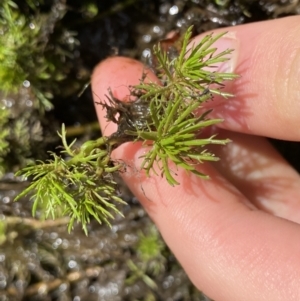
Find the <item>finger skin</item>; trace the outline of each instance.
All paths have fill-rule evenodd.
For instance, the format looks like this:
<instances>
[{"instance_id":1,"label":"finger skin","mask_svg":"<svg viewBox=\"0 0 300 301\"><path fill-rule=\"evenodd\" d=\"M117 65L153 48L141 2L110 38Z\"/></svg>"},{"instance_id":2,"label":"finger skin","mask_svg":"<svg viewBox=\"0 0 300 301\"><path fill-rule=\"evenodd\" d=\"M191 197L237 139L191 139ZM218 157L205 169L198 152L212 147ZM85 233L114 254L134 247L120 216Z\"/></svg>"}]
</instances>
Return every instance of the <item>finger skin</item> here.
<instances>
[{"instance_id":1,"label":"finger skin","mask_svg":"<svg viewBox=\"0 0 300 301\"><path fill-rule=\"evenodd\" d=\"M108 91L109 88L114 96L115 97L120 100L128 101L130 97L130 86L134 84L138 84L144 73L148 74L147 79L149 81L158 82L158 79L143 65L135 60L124 57L116 57L114 58L109 58L97 66L92 77L92 90L95 103L104 102L109 94ZM100 104L96 105L96 109L101 127L102 133L106 137L117 130L116 124L112 123L107 123L105 117L106 113L104 109ZM130 71L134 69L134 73Z\"/></svg>"},{"instance_id":2,"label":"finger skin","mask_svg":"<svg viewBox=\"0 0 300 301\"><path fill-rule=\"evenodd\" d=\"M211 176L211 181L204 181L182 172L177 179L182 185L172 188L162 178L154 177L148 180L139 175L129 174L123 175L130 188L142 203L158 227L164 239L195 285L214 300L219 301L246 301L269 300L277 301L282 300L299 300L300 296L300 262L299 258L300 246L300 229L298 225L266 214L260 211L252 211L243 204L243 196L238 193L213 170L203 166L201 170L207 172ZM125 153L134 153L131 147L127 145L120 150L119 156L123 157ZM142 153L136 153L136 157Z\"/></svg>"},{"instance_id":3,"label":"finger skin","mask_svg":"<svg viewBox=\"0 0 300 301\"><path fill-rule=\"evenodd\" d=\"M209 149L222 160L220 160L212 164L227 180L241 191L256 207L280 217L296 222L300 224L300 179L299 175L281 156L265 138L222 130L218 132L218 138L226 138L233 141L225 146L213 146Z\"/></svg>"},{"instance_id":4,"label":"finger skin","mask_svg":"<svg viewBox=\"0 0 300 301\"><path fill-rule=\"evenodd\" d=\"M239 79L235 80L230 90L235 96L234 98L222 103L214 109L213 115L225 120L220 126L229 130L281 139L300 141L299 119L300 109L300 15L286 18L214 30L215 34L226 31L232 37L236 39L234 55L238 56L234 60L234 72L240 75ZM195 38L196 43L202 39L203 35Z\"/></svg>"},{"instance_id":5,"label":"finger skin","mask_svg":"<svg viewBox=\"0 0 300 301\"><path fill-rule=\"evenodd\" d=\"M177 179L182 184L172 188L163 178L154 176L147 178L142 172L138 172L140 157L147 150L143 149L139 143L127 143L115 150L114 157L124 160L129 166L128 171L121 174L132 191L142 203L160 230L165 240L176 256L196 286L217 301L296 300L300 300L300 226L288 221L245 206L246 198L217 172L211 165L203 164L200 170L210 175L211 181L202 180L179 169ZM95 70L92 80L92 88L96 95L104 95L109 86L120 99L126 98L128 91L123 92L118 89L125 85L138 83L143 67L137 63L133 64L128 59L116 58L101 63ZM106 134L110 134L114 130L103 118L103 112L98 105L97 109L102 127L106 129Z\"/></svg>"}]
</instances>

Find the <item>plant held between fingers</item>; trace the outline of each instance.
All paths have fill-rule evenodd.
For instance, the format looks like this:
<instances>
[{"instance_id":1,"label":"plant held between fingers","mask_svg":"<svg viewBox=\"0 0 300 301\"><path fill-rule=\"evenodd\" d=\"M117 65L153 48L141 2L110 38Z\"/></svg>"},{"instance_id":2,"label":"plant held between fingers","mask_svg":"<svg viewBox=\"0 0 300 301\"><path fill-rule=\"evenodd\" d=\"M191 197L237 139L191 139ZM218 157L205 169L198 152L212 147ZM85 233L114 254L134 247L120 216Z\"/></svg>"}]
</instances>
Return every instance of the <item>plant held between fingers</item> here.
<instances>
[{"instance_id":1,"label":"plant held between fingers","mask_svg":"<svg viewBox=\"0 0 300 301\"><path fill-rule=\"evenodd\" d=\"M211 144L226 144L230 140L224 139L218 139L214 136L203 138L198 135L206 128L219 123L222 119L209 119L210 108L199 116L195 113L197 109L202 107L203 103L211 99L214 94L229 98L230 94L222 91L224 81L235 79L238 75L227 73L218 73L215 66L227 60L232 50L229 49L219 53L213 45L223 34L215 35L207 35L199 44L188 48L193 28L189 28L177 47L173 46L163 47L159 44L153 50L154 69L162 84L147 82L142 78L139 84L130 88L130 93L134 100L124 103L114 97L110 91L106 102L100 103L107 111L107 119L119 125L117 131L109 137L102 137L93 141L87 141L79 148L75 148L74 141L69 145L66 140L66 132L63 125L61 135L63 148L59 155L51 153L51 159L46 162L39 162L35 165L26 167L16 174L32 179L31 185L19 195L16 199L30 193L34 201L33 210L34 215L38 206L44 208L45 216L54 218L60 214L70 216L69 230L71 230L75 221L82 223L83 230L87 233L87 225L93 217L100 223L105 221L108 225L115 212L121 214L116 204L124 202L117 193L117 184L114 178L115 173L124 170L124 163L111 160L111 152L122 143L129 141L140 141L150 149L143 158L141 169L145 170L149 177L152 173L163 175L172 186L180 184L176 179L176 166L203 178L208 177L196 169L197 164L206 161L215 161L219 159L205 147Z\"/></svg>"}]
</instances>

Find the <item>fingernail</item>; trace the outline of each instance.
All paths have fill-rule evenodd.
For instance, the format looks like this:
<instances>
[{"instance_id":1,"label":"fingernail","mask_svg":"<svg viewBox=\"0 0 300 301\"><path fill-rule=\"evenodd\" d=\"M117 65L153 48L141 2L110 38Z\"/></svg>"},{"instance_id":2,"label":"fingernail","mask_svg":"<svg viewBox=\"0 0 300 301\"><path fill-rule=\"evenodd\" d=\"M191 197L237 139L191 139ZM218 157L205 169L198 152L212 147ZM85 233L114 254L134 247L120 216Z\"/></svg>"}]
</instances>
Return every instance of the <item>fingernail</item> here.
<instances>
[{"instance_id":1,"label":"fingernail","mask_svg":"<svg viewBox=\"0 0 300 301\"><path fill-rule=\"evenodd\" d=\"M217 49L214 55L216 55L220 53L229 49L233 51L229 54L225 56L228 60L225 61L215 65L215 70L216 70L221 73L232 73L235 71L236 67L238 52L238 41L234 32L228 32L214 43L212 47L217 48Z\"/></svg>"},{"instance_id":2,"label":"fingernail","mask_svg":"<svg viewBox=\"0 0 300 301\"><path fill-rule=\"evenodd\" d=\"M228 60L227 60L223 62L214 64L213 66L207 67L206 68L207 70L212 71L217 71L221 73L232 73L235 71L238 53L238 41L236 38L235 32L230 31L232 32L228 32L220 38L210 47L215 48L216 48L216 53L215 51L214 56L222 52L230 49L233 51L225 56ZM199 44L202 40L204 36L202 35L197 37L192 41L191 45L195 45Z\"/></svg>"}]
</instances>

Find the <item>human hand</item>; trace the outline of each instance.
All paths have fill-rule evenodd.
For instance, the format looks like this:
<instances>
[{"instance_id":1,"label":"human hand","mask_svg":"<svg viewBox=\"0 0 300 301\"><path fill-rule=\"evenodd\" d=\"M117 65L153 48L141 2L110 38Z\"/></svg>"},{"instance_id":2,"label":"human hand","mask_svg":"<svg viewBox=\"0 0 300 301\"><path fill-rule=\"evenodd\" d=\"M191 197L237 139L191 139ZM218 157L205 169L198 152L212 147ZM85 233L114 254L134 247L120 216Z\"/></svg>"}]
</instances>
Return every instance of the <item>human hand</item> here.
<instances>
[{"instance_id":1,"label":"human hand","mask_svg":"<svg viewBox=\"0 0 300 301\"><path fill-rule=\"evenodd\" d=\"M125 143L113 152L113 156L126 162L130 168L121 175L131 190L141 202L159 229L163 237L195 285L201 290L216 301L300 300L300 177L262 136L291 140L300 141L299 119L300 115L300 38L300 16L292 17L228 28L228 36L219 47L236 49L227 69L242 76L228 87L235 97L224 102L216 101L211 116L224 118L224 122L220 124L220 136L230 138L233 142L225 146L213 148L215 152L221 159L218 163L203 163L198 168L210 176L211 180L204 180L179 169L177 179L180 185L171 187L164 178L152 175L150 179L137 171L141 163L139 157L145 152L140 143ZM128 94L128 86L138 83L144 70L142 64L132 59L117 57L107 59L96 67L92 79L92 89L97 98L104 99L109 87L117 99L125 99ZM106 137L116 130L116 124L107 123L101 106L96 106L103 133ZM155 79L153 74L148 73L148 77ZM196 36L195 43L201 39Z\"/></svg>"}]
</instances>

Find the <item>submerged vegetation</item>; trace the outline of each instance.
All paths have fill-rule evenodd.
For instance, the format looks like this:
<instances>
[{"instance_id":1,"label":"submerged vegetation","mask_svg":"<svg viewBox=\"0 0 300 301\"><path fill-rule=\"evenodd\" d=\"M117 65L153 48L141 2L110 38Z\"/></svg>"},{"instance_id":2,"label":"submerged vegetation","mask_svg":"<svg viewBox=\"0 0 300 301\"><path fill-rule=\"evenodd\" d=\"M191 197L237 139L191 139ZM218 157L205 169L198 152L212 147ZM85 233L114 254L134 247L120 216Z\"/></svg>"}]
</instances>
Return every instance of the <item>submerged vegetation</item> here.
<instances>
[{"instance_id":1,"label":"submerged vegetation","mask_svg":"<svg viewBox=\"0 0 300 301\"><path fill-rule=\"evenodd\" d=\"M2 132L0 138L0 177L8 172L13 172L31 163L37 158L45 158L43 147L50 141L54 142L58 139L49 138L48 129L44 130L43 125L45 121L45 113L53 109L53 96L58 90L70 71L69 59L74 58L73 50L77 43L73 33L58 27L57 25L68 10L60 3L53 3L50 13L44 13L40 10L40 6L43 2L27 0L17 4L11 0L2 0L0 7L0 80L1 84L0 93L0 123ZM51 36L56 26L55 39ZM74 43L67 42L73 37Z\"/></svg>"},{"instance_id":2,"label":"submerged vegetation","mask_svg":"<svg viewBox=\"0 0 300 301\"><path fill-rule=\"evenodd\" d=\"M232 95L222 91L224 81L234 79L237 75L226 73L218 73L216 66L229 59L230 49L219 53L213 45L223 34L215 36L207 35L198 45L188 48L192 33L191 26L182 39L180 50L174 58L170 58L168 54L169 49L165 50L159 45L153 49L154 60L157 61L156 72L161 81L162 85L153 82L147 83L142 78L140 84L130 88L132 97L139 97L125 104L110 94L106 103L99 103L107 109L107 119L118 124L117 132L108 137L102 137L96 140L86 142L79 147L74 147L75 141L68 145L64 125L60 134L63 144L63 149L59 155L52 153L52 159L39 164L26 167L17 173L33 180L30 186L19 195L17 199L31 192L34 201L33 212L34 214L38 205L42 206L46 217L56 218L59 213L70 217L69 230L71 230L75 221L81 222L83 229L87 233L87 226L92 216L100 223L104 222L109 224L114 212L120 213L113 201L122 202L121 198L116 195L117 185L113 174L124 169L122 162L114 162L111 158L111 152L118 146L127 141L142 141L144 145L149 147L141 166L149 177L153 173L163 175L172 186L180 184L176 179L176 168L170 166L171 162L177 166L204 178L208 177L199 171L196 167L199 162L219 160L205 147L210 144L225 144L229 141L217 139L214 135L206 138L198 137L203 129L221 122L221 119L209 119L209 108L197 117L196 109L201 108L204 102L209 100L216 94L227 98Z\"/></svg>"},{"instance_id":3,"label":"submerged vegetation","mask_svg":"<svg viewBox=\"0 0 300 301\"><path fill-rule=\"evenodd\" d=\"M30 87L32 96L38 100L34 104L40 111L50 110L53 106L50 101L53 96L51 90L55 90L55 86L65 78L65 74L60 67L60 62L64 62L67 56L72 56L72 48L62 41L66 37L61 36L61 44L53 51L52 47L49 40L49 31L53 30L53 25L58 22L64 15L67 10L53 6L53 12L49 15L43 14L38 12L39 2L27 0L28 8L28 14L34 14L34 20L30 22L30 17L26 17L13 0L3 0L0 10L0 22L1 26L0 45L0 59L1 63L0 74L1 90L4 95L18 93L19 89L23 87Z\"/></svg>"}]
</instances>

